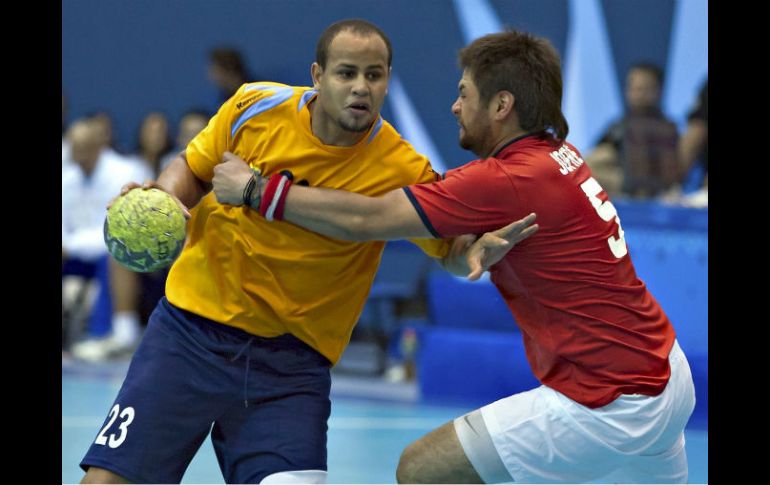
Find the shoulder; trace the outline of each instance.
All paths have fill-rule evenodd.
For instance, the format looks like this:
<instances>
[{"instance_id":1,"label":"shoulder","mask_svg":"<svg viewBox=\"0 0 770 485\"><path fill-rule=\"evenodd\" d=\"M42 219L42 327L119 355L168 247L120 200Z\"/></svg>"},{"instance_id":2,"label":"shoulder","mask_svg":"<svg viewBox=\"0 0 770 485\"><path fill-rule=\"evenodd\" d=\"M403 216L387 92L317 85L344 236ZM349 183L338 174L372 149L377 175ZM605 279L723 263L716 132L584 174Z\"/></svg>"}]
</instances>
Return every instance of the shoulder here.
<instances>
[{"instance_id":1,"label":"shoulder","mask_svg":"<svg viewBox=\"0 0 770 485\"><path fill-rule=\"evenodd\" d=\"M301 98L303 94L313 90L308 87L298 87L272 82L255 82L242 85L230 101L237 112L242 112L246 110L257 111L263 111L282 104L292 99L297 99Z\"/></svg>"},{"instance_id":2,"label":"shoulder","mask_svg":"<svg viewBox=\"0 0 770 485\"><path fill-rule=\"evenodd\" d=\"M380 117L376 123L374 128L369 136L370 150L378 154L390 164L399 165L408 171L416 170L422 175L428 172L429 176L421 176L420 180L435 180L439 178L434 172L427 156L416 149L411 142L401 136L401 134L386 120Z\"/></svg>"},{"instance_id":3,"label":"shoulder","mask_svg":"<svg viewBox=\"0 0 770 485\"><path fill-rule=\"evenodd\" d=\"M256 82L244 84L226 104L222 110L229 121L232 137L245 121L267 119L264 115L269 115L269 119L282 118L290 118L298 113L316 91L308 87L297 87L271 82Z\"/></svg>"},{"instance_id":4,"label":"shoulder","mask_svg":"<svg viewBox=\"0 0 770 485\"><path fill-rule=\"evenodd\" d=\"M367 144L370 150L376 150L381 153L400 159L426 162L427 158L418 152L410 142L402 137L400 133L386 120L380 116L375 122L373 128L367 137Z\"/></svg>"}]
</instances>

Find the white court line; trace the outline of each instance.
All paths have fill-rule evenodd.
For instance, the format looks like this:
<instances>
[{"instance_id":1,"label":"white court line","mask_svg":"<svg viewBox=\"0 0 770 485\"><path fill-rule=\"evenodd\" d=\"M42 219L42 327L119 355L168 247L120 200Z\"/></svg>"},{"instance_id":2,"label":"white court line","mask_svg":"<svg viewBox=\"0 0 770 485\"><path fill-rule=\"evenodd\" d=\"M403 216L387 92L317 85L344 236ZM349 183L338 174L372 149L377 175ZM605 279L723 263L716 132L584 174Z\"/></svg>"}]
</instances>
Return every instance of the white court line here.
<instances>
[{"instance_id":1,"label":"white court line","mask_svg":"<svg viewBox=\"0 0 770 485\"><path fill-rule=\"evenodd\" d=\"M432 429L446 423L445 419L417 418L388 418L366 417L347 417L345 418L330 418L329 423L330 429L382 429L386 430L393 429ZM96 416L62 416L62 428L91 428L99 426L103 423L104 418Z\"/></svg>"}]
</instances>

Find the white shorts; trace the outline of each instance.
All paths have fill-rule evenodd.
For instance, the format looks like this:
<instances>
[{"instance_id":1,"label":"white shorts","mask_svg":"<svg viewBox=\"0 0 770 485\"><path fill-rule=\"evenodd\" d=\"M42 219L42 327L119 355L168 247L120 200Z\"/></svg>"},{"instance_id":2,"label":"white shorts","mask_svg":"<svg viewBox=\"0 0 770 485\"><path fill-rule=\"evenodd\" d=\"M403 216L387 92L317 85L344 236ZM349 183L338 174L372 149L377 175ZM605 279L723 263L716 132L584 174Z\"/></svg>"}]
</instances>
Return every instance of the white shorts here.
<instances>
[{"instance_id":1,"label":"white shorts","mask_svg":"<svg viewBox=\"0 0 770 485\"><path fill-rule=\"evenodd\" d=\"M455 420L455 429L466 454L478 473L487 483L510 481L528 483L572 483L596 480L610 476L613 481L627 483L687 483L687 465L683 431L695 405L694 388L689 364L676 341L669 355L671 377L664 391L659 396L622 395L610 404L593 410L548 387L543 386L499 400Z\"/></svg>"}]
</instances>

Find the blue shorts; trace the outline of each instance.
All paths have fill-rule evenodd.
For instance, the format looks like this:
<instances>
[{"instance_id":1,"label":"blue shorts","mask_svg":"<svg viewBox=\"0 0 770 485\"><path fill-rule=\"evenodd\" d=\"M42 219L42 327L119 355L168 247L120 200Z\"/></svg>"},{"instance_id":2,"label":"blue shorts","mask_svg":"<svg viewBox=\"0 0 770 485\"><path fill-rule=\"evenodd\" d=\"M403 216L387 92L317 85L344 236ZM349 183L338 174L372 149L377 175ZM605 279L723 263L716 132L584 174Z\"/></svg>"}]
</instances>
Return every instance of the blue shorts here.
<instances>
[{"instance_id":1,"label":"blue shorts","mask_svg":"<svg viewBox=\"0 0 770 485\"><path fill-rule=\"evenodd\" d=\"M258 483L267 475L283 471L315 469L326 470L327 421L330 414L330 361L291 334L270 338L258 337L232 327L216 323L173 306L163 297L151 315L144 337L131 362L126 378L110 411L80 466L85 470L92 466L108 469L136 483L179 483L190 462L209 432L226 483Z\"/></svg>"}]
</instances>

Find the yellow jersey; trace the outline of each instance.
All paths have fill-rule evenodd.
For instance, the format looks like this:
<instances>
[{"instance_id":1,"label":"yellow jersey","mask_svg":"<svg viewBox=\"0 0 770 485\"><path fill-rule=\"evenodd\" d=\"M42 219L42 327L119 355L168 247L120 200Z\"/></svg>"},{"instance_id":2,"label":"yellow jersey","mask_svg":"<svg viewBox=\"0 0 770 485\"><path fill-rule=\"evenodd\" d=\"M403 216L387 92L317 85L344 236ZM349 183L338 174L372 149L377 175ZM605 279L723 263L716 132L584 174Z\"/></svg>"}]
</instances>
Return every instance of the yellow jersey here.
<instances>
[{"instance_id":1,"label":"yellow jersey","mask_svg":"<svg viewBox=\"0 0 770 485\"><path fill-rule=\"evenodd\" d=\"M217 322L239 328L254 335L270 337L291 333L336 363L344 350L365 303L379 264L385 242L348 242L324 236L283 221L267 222L251 207L219 204L211 191L191 211L186 245L169 272L166 285L166 297L174 305ZM434 181L437 177L427 159L402 138L388 122L379 117L358 144L348 147L326 145L312 133L308 104L317 93L311 88L259 82L243 85L188 145L186 155L189 166L199 179L211 182L214 166L221 162L224 151L231 151L268 176L287 169L293 173L295 183L305 180L311 186L341 189L374 197L407 185ZM449 244L442 239L414 240L428 255L439 258L447 255Z\"/></svg>"}]
</instances>

